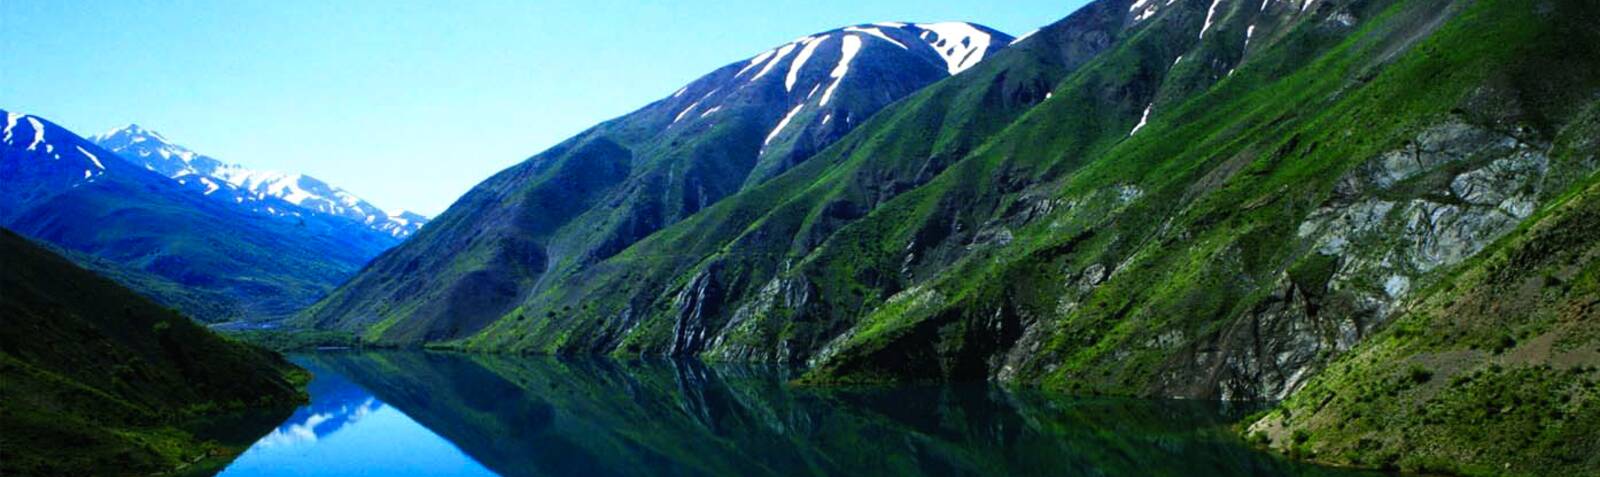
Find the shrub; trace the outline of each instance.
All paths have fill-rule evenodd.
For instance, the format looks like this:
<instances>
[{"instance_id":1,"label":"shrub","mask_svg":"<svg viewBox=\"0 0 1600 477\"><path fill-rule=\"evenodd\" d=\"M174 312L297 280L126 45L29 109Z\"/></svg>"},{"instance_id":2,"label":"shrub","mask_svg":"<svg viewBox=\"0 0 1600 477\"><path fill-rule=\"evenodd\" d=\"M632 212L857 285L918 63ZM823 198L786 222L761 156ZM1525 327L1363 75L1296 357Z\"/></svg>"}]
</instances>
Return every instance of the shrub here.
<instances>
[{"instance_id":1,"label":"shrub","mask_svg":"<svg viewBox=\"0 0 1600 477\"><path fill-rule=\"evenodd\" d=\"M1415 365L1409 369L1408 374L1412 382L1418 384L1423 384L1429 382L1433 376L1433 372L1419 365Z\"/></svg>"}]
</instances>

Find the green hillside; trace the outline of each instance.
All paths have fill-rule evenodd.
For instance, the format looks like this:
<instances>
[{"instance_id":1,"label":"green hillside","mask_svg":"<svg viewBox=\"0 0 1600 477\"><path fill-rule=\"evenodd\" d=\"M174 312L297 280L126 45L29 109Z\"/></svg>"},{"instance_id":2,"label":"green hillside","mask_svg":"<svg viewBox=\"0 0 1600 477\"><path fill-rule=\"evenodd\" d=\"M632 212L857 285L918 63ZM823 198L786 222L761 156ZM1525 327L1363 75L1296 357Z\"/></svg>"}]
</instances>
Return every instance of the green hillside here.
<instances>
[{"instance_id":1,"label":"green hillside","mask_svg":"<svg viewBox=\"0 0 1600 477\"><path fill-rule=\"evenodd\" d=\"M301 322L321 328L360 332L380 342L410 344L466 337L515 309L526 297L617 254L643 238L748 187L805 162L881 109L901 98L950 75L931 41L947 41L914 24L894 28L869 25L816 33L744 61L733 62L695 80L671 96L594 127L481 182L409 241L373 260L367 268L302 314ZM1004 48L1011 37L979 26L967 25L971 34L982 35L989 51ZM804 43L809 61L787 55Z\"/></svg>"},{"instance_id":2,"label":"green hillside","mask_svg":"<svg viewBox=\"0 0 1600 477\"><path fill-rule=\"evenodd\" d=\"M1393 307L1516 226L1537 207L1595 168L1573 122L1597 91L1593 34L1580 28L1594 13L1583 2L1318 2L1304 12L1291 3L1224 3L1200 40L1209 2L1177 2L1143 23L1125 24L1128 2L1097 3L966 72L893 105L811 161L643 240L615 257L572 274L456 347L559 353L694 354L717 360L775 360L811 363L815 381L987 379L1033 382L1081 392L1224 398L1283 398L1326 362L1387 323ZM1147 106L1152 110L1145 126L1133 132Z\"/></svg>"},{"instance_id":3,"label":"green hillside","mask_svg":"<svg viewBox=\"0 0 1600 477\"><path fill-rule=\"evenodd\" d=\"M185 467L206 458L230 455L272 426L305 397L297 388L307 376L276 354L216 336L200 326L5 230L0 233L0 318L0 383L0 475L148 475ZM231 428L227 433L210 432L213 427ZM229 426L208 425L226 419Z\"/></svg>"},{"instance_id":4,"label":"green hillside","mask_svg":"<svg viewBox=\"0 0 1600 477\"><path fill-rule=\"evenodd\" d=\"M1330 463L1439 471L1471 475L1588 475L1600 470L1600 240L1600 181L1599 177L1562 198L1443 283L1432 288L1392 326L1331 367L1281 408L1249 427L1258 440L1295 454Z\"/></svg>"},{"instance_id":5,"label":"green hillside","mask_svg":"<svg viewBox=\"0 0 1600 477\"><path fill-rule=\"evenodd\" d=\"M1333 386L1318 374L1394 322L1471 271L1510 239L1555 251L1582 250L1594 236L1518 238L1600 169L1596 124L1600 87L1600 3L1576 0L1311 0L1142 2L1101 0L959 74L893 103L815 156L588 265L550 271L501 315L469 327L480 331L420 340L404 317L356 328L371 342L528 353L698 356L709 360L782 362L802 365L807 383L991 381L1037 385L1076 393L1219 399L1280 399ZM1538 435L1561 445L1496 440L1449 448L1476 456L1457 460L1468 467L1514 452L1523 468L1596 469L1593 460L1562 460L1595 448L1566 438L1592 429L1582 422ZM1501 325L1511 343L1494 337L1480 346L1512 349L1544 333ZM1582 304L1596 295L1561 271L1547 280ZM1350 448L1326 430L1291 420L1330 453ZM1534 413L1594 411L1546 404L1511 407ZM1429 339L1457 343L1434 325L1415 329ZM1541 382L1559 371L1539 371L1513 378ZM1571 334L1586 336L1594 326L1574 318ZM1350 364L1356 383L1379 378ZM1563 316L1593 317L1593 307L1580 306ZM1484 424L1458 415L1440 425ZM1547 383L1578 390L1581 380ZM1368 370L1399 370L1386 360ZM1416 460L1441 455L1412 449Z\"/></svg>"}]
</instances>

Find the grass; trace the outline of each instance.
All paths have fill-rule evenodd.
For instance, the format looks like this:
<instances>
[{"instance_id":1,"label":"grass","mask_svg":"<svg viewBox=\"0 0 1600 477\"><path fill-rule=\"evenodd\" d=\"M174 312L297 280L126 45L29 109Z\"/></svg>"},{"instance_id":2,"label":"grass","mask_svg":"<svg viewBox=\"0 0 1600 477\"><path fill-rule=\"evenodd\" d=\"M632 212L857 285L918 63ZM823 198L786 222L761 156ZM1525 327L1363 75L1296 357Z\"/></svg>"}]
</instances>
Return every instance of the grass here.
<instances>
[{"instance_id":1,"label":"grass","mask_svg":"<svg viewBox=\"0 0 1600 477\"><path fill-rule=\"evenodd\" d=\"M281 419L306 397L301 389L310 377L277 354L215 335L202 327L5 230L0 230L0 252L7 266L0 270L0 313L8 318L0 333L0 426L7 431L0 434L0 473L11 475L136 475L175 470L197 461L241 451L244 443L206 437L200 431L202 421L236 413L267 413ZM258 430L264 431L275 422L269 417Z\"/></svg>"}]
</instances>

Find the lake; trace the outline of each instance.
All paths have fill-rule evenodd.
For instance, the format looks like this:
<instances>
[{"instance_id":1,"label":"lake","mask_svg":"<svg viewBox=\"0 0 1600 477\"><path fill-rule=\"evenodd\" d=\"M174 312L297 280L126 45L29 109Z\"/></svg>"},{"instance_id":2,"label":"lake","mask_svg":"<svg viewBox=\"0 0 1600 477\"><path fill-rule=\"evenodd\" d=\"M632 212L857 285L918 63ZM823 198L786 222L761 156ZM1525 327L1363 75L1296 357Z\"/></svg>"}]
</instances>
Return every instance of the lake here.
<instances>
[{"instance_id":1,"label":"lake","mask_svg":"<svg viewBox=\"0 0 1600 477\"><path fill-rule=\"evenodd\" d=\"M230 477L266 475L334 476L368 475L511 476L562 475L1051 475L1074 476L1335 476L1374 475L1298 464L1246 447L1227 427L1257 407L1223 403L1067 397L1033 390L1013 390L984 385L832 389L789 386L787 373L767 367L710 365L679 361L646 362L468 355L414 351L304 353L290 359L317 374L309 386L311 402L259 440L219 474Z\"/></svg>"}]
</instances>

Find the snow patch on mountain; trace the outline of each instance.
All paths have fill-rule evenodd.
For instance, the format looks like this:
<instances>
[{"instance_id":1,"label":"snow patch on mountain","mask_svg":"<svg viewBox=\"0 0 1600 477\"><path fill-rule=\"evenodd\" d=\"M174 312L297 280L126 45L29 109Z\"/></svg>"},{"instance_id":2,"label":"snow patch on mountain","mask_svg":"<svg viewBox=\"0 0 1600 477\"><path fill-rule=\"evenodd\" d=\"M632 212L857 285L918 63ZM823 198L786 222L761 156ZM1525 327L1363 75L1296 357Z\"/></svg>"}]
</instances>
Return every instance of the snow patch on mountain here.
<instances>
[{"instance_id":1,"label":"snow patch on mountain","mask_svg":"<svg viewBox=\"0 0 1600 477\"><path fill-rule=\"evenodd\" d=\"M779 48L772 58L757 74L752 77L750 81L753 82L764 76L774 68L779 63L789 55L796 47L796 43L789 43Z\"/></svg>"},{"instance_id":2,"label":"snow patch on mountain","mask_svg":"<svg viewBox=\"0 0 1600 477\"><path fill-rule=\"evenodd\" d=\"M787 91L792 91L795 84L802 69L813 54L818 46L829 37L825 35L824 36L813 38L809 38L803 41L804 45L800 52L793 61L786 76L785 86Z\"/></svg>"},{"instance_id":3,"label":"snow patch on mountain","mask_svg":"<svg viewBox=\"0 0 1600 477\"><path fill-rule=\"evenodd\" d=\"M829 103L835 91L849 71L850 64L859 52L862 44L860 37L855 35L848 35L843 39L842 54L841 59L829 76L835 80L825 91L821 101L820 105L825 106Z\"/></svg>"},{"instance_id":4,"label":"snow patch on mountain","mask_svg":"<svg viewBox=\"0 0 1600 477\"><path fill-rule=\"evenodd\" d=\"M48 159L53 162L60 162L59 169L51 169L62 174L60 178L72 180L60 182L59 186L76 188L105 173L108 168L95 154L78 145L66 136L60 127L28 114L4 111L6 118L4 129L0 131L0 143L18 153L15 157L0 152L0 160L16 160L31 156ZM79 155L69 155L75 147ZM0 180L0 188L9 185ZM77 175L81 169L81 182Z\"/></svg>"},{"instance_id":5,"label":"snow patch on mountain","mask_svg":"<svg viewBox=\"0 0 1600 477\"><path fill-rule=\"evenodd\" d=\"M1213 24L1214 17L1221 0L1213 0L1204 22L1204 25L1199 35L1199 39L1203 40L1206 34Z\"/></svg>"},{"instance_id":6,"label":"snow patch on mountain","mask_svg":"<svg viewBox=\"0 0 1600 477\"><path fill-rule=\"evenodd\" d=\"M1130 137L1136 134L1140 130L1147 125L1150 114L1153 109L1153 102L1145 109L1141 118L1137 125L1130 131L1129 135Z\"/></svg>"},{"instance_id":7,"label":"snow patch on mountain","mask_svg":"<svg viewBox=\"0 0 1600 477\"><path fill-rule=\"evenodd\" d=\"M764 145L770 144L772 140L778 136L798 113L804 108L805 104L801 103L789 112L776 126L768 135L765 140Z\"/></svg>"},{"instance_id":8,"label":"snow patch on mountain","mask_svg":"<svg viewBox=\"0 0 1600 477\"><path fill-rule=\"evenodd\" d=\"M13 136L13 130L20 118L25 115L20 113L8 112L6 125L3 132L3 141L9 144Z\"/></svg>"},{"instance_id":9,"label":"snow patch on mountain","mask_svg":"<svg viewBox=\"0 0 1600 477\"><path fill-rule=\"evenodd\" d=\"M886 34L881 30L877 28L865 27L853 27L846 27L844 30L848 32L855 32L868 34L894 44L900 48L909 50L909 47L899 41L894 39Z\"/></svg>"},{"instance_id":10,"label":"snow patch on mountain","mask_svg":"<svg viewBox=\"0 0 1600 477\"><path fill-rule=\"evenodd\" d=\"M717 111L744 111L749 108L750 97L770 98L783 109L768 114L772 125L762 145L774 144L785 132L803 131L812 126L828 126L837 108L853 107L832 102L836 96L847 95L841 88L874 88L869 82L852 80L849 86L843 85L853 69L870 71L888 65L898 68L911 66L914 74L927 75L931 68L946 75L958 74L978 64L990 53L1012 43L1012 37L978 25L961 22L914 23L889 21L854 25L801 37L756 54L745 61L734 63L717 73L720 77L699 80L676 91L662 102L662 119L666 129L683 127L678 123L700 123ZM799 113L814 106L823 109L802 119ZM843 118L849 126L851 117L847 113Z\"/></svg>"},{"instance_id":11,"label":"snow patch on mountain","mask_svg":"<svg viewBox=\"0 0 1600 477\"><path fill-rule=\"evenodd\" d=\"M1134 22L1141 22L1155 15L1159 10L1160 5L1156 2L1151 0L1137 0L1130 8L1129 13L1134 15Z\"/></svg>"},{"instance_id":12,"label":"snow patch on mountain","mask_svg":"<svg viewBox=\"0 0 1600 477\"><path fill-rule=\"evenodd\" d=\"M949 74L954 75L966 70L979 63L984 57L992 40L991 35L969 23L961 22L943 22L939 23L914 24L925 31L920 37L934 48L946 62Z\"/></svg>"},{"instance_id":13,"label":"snow patch on mountain","mask_svg":"<svg viewBox=\"0 0 1600 477\"><path fill-rule=\"evenodd\" d=\"M748 64L737 73L736 72L735 77L743 76L745 73L757 66L762 64L769 58L777 52L774 50L768 50L752 58Z\"/></svg>"},{"instance_id":14,"label":"snow patch on mountain","mask_svg":"<svg viewBox=\"0 0 1600 477\"><path fill-rule=\"evenodd\" d=\"M34 151L40 144L44 142L45 132L43 125L39 120L31 116L24 117L33 128L34 135L32 143L26 148L29 151Z\"/></svg>"},{"instance_id":15,"label":"snow patch on mountain","mask_svg":"<svg viewBox=\"0 0 1600 477\"><path fill-rule=\"evenodd\" d=\"M101 170L105 170L105 166L103 164L96 155L89 152L80 146L75 146L77 150L93 163L97 168Z\"/></svg>"},{"instance_id":16,"label":"snow patch on mountain","mask_svg":"<svg viewBox=\"0 0 1600 477\"><path fill-rule=\"evenodd\" d=\"M682 120L684 116L685 116L696 108L699 104L698 100L698 102L692 103L678 114L673 121L674 124Z\"/></svg>"},{"instance_id":17,"label":"snow patch on mountain","mask_svg":"<svg viewBox=\"0 0 1600 477\"><path fill-rule=\"evenodd\" d=\"M1015 45L1026 39L1031 37L1038 33L1042 29L1035 29L1013 39L1008 45Z\"/></svg>"},{"instance_id":18,"label":"snow patch on mountain","mask_svg":"<svg viewBox=\"0 0 1600 477\"><path fill-rule=\"evenodd\" d=\"M135 124L90 137L89 140L135 164L173 179L184 185L197 184L204 187L203 194L211 196L224 191L219 197L248 207L260 213L279 216L298 216L309 213L338 217L362 223L366 227L397 238L404 238L417 231L428 219L409 212L390 213L342 189L307 175L250 169L236 164L229 164L169 142L164 136Z\"/></svg>"}]
</instances>

